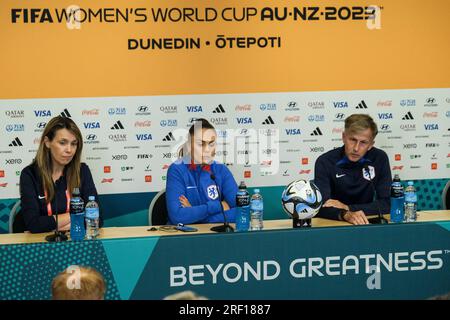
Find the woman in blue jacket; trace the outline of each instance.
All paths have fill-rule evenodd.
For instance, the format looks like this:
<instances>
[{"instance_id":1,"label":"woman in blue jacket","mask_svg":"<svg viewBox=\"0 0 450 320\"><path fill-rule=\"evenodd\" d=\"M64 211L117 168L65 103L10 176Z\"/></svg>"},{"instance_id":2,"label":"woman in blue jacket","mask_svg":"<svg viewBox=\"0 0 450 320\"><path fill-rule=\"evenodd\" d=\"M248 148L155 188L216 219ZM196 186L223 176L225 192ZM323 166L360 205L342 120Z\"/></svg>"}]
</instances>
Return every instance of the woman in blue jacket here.
<instances>
[{"instance_id":1,"label":"woman in blue jacket","mask_svg":"<svg viewBox=\"0 0 450 320\"><path fill-rule=\"evenodd\" d=\"M224 165L214 161L217 139L217 134L213 126L206 119L199 119L190 127L187 141L180 150L178 160L171 164L168 170L166 188L166 200L169 218L169 224L215 223L224 221L222 206L228 223L235 221L237 184L228 168Z\"/></svg>"}]
</instances>

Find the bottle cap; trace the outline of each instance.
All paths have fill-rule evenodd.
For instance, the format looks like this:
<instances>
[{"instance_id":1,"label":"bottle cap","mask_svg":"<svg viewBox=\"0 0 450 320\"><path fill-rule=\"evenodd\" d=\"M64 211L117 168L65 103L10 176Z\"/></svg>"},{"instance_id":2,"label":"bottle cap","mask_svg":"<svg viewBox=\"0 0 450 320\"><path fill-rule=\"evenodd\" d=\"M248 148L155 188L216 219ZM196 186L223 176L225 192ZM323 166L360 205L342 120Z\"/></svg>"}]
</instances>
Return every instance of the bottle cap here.
<instances>
[{"instance_id":1,"label":"bottle cap","mask_svg":"<svg viewBox=\"0 0 450 320\"><path fill-rule=\"evenodd\" d=\"M260 189L256 188L255 190L254 188L254 193L260 193Z\"/></svg>"},{"instance_id":2,"label":"bottle cap","mask_svg":"<svg viewBox=\"0 0 450 320\"><path fill-rule=\"evenodd\" d=\"M88 197L89 201L94 201L95 200L95 196L90 196Z\"/></svg>"},{"instance_id":3,"label":"bottle cap","mask_svg":"<svg viewBox=\"0 0 450 320\"><path fill-rule=\"evenodd\" d=\"M75 195L80 195L80 193L79 188L75 187L77 188L74 188L72 194Z\"/></svg>"},{"instance_id":4,"label":"bottle cap","mask_svg":"<svg viewBox=\"0 0 450 320\"><path fill-rule=\"evenodd\" d=\"M247 188L246 185L244 181L241 181L239 187L239 189L246 189Z\"/></svg>"},{"instance_id":5,"label":"bottle cap","mask_svg":"<svg viewBox=\"0 0 450 320\"><path fill-rule=\"evenodd\" d=\"M413 186L414 185L413 181L408 181L408 186Z\"/></svg>"}]
</instances>

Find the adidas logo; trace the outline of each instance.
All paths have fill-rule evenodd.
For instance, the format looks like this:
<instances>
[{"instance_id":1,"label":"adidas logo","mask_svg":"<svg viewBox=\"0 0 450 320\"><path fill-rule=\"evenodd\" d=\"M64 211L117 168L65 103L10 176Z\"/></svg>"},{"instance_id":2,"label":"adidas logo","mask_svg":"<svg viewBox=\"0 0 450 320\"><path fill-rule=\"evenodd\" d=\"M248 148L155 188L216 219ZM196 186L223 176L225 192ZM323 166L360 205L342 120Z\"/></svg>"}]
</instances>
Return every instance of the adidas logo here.
<instances>
[{"instance_id":1,"label":"adidas logo","mask_svg":"<svg viewBox=\"0 0 450 320\"><path fill-rule=\"evenodd\" d=\"M356 107L356 109L366 109L368 108L364 100L362 100Z\"/></svg>"},{"instance_id":2,"label":"adidas logo","mask_svg":"<svg viewBox=\"0 0 450 320\"><path fill-rule=\"evenodd\" d=\"M214 113L225 113L225 110L221 104L219 104L218 107L217 106L213 112Z\"/></svg>"},{"instance_id":3,"label":"adidas logo","mask_svg":"<svg viewBox=\"0 0 450 320\"><path fill-rule=\"evenodd\" d=\"M266 118L267 119L263 121L262 124L275 124L271 116L269 116Z\"/></svg>"},{"instance_id":4,"label":"adidas logo","mask_svg":"<svg viewBox=\"0 0 450 320\"><path fill-rule=\"evenodd\" d=\"M16 137L9 145L10 147L15 146L23 146L23 145L18 137Z\"/></svg>"},{"instance_id":5,"label":"adidas logo","mask_svg":"<svg viewBox=\"0 0 450 320\"><path fill-rule=\"evenodd\" d=\"M165 136L165 138L163 138L163 141L175 141L175 139L171 131L170 133Z\"/></svg>"},{"instance_id":6,"label":"adidas logo","mask_svg":"<svg viewBox=\"0 0 450 320\"><path fill-rule=\"evenodd\" d=\"M120 120L116 122L111 128L111 129L116 130L120 129L124 129L124 128L121 122L120 121Z\"/></svg>"},{"instance_id":7,"label":"adidas logo","mask_svg":"<svg viewBox=\"0 0 450 320\"><path fill-rule=\"evenodd\" d=\"M404 120L413 120L414 118L412 114L410 114L412 113L408 111L406 115L401 119Z\"/></svg>"},{"instance_id":8,"label":"adidas logo","mask_svg":"<svg viewBox=\"0 0 450 320\"><path fill-rule=\"evenodd\" d=\"M71 115L67 109L64 109L62 113L61 111L61 116L63 117L70 118L71 116Z\"/></svg>"},{"instance_id":9,"label":"adidas logo","mask_svg":"<svg viewBox=\"0 0 450 320\"><path fill-rule=\"evenodd\" d=\"M311 134L311 136L321 136L323 135L319 127L317 127Z\"/></svg>"}]
</instances>

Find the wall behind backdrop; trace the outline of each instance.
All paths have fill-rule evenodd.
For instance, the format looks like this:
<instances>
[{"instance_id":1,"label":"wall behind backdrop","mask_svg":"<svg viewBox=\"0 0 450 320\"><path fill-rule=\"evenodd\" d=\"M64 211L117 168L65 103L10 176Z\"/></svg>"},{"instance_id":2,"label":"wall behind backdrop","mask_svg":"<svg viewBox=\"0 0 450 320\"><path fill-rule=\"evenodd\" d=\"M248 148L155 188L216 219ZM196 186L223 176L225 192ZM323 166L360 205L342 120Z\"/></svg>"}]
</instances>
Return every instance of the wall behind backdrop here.
<instances>
[{"instance_id":1,"label":"wall behind backdrop","mask_svg":"<svg viewBox=\"0 0 450 320\"><path fill-rule=\"evenodd\" d=\"M440 192L450 176L450 41L450 2L443 0L423 1L383 0L378 3L367 1L229 1L225 2L201 1L115 1L113 5L107 1L2 1L0 8L0 68L3 76L0 93L0 232L6 232L9 210L19 196L18 182L21 169L32 161L44 126L50 118L60 114L74 119L82 131L84 140L83 158L92 171L106 219L105 226L147 224L147 208L155 193L165 187L165 175L194 118L205 117L218 128L219 141L217 159L227 164L238 182L243 179L250 187L262 187L268 219L285 217L278 202L284 185L296 179L313 179L314 159L329 149L340 146L344 118L353 113L369 113L381 128L375 145L388 153L393 173L399 173L401 178L415 180L419 190L419 209L440 209Z\"/></svg>"}]
</instances>

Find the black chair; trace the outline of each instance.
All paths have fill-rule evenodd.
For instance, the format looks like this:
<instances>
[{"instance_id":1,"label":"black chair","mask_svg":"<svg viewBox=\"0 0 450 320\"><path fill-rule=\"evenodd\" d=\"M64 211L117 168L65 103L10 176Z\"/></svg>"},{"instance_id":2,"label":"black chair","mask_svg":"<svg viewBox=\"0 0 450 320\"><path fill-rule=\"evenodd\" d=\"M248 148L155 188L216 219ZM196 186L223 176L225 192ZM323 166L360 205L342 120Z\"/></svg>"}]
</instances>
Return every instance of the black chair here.
<instances>
[{"instance_id":1,"label":"black chair","mask_svg":"<svg viewBox=\"0 0 450 320\"><path fill-rule=\"evenodd\" d=\"M445 186L442 193L442 201L443 209L445 210L449 210L450 208L450 179Z\"/></svg>"},{"instance_id":2,"label":"black chair","mask_svg":"<svg viewBox=\"0 0 450 320\"><path fill-rule=\"evenodd\" d=\"M9 233L22 233L26 230L25 221L24 222L23 216L21 212L21 202L19 199L14 205L11 210L9 216Z\"/></svg>"},{"instance_id":3,"label":"black chair","mask_svg":"<svg viewBox=\"0 0 450 320\"><path fill-rule=\"evenodd\" d=\"M166 200L165 189L163 189L157 194L155 196L151 202L149 208L149 215L148 217L149 221L149 225L166 225L168 222L168 212L166 204Z\"/></svg>"}]
</instances>

